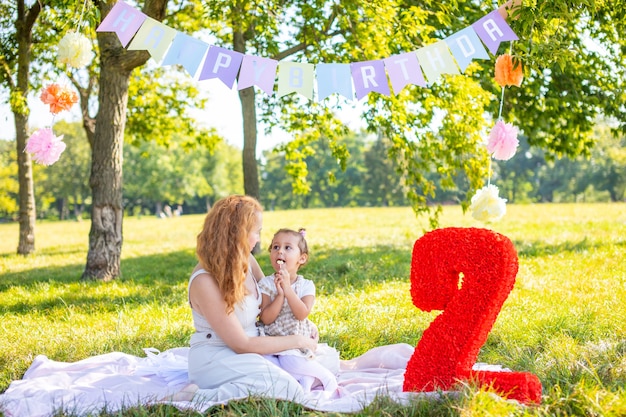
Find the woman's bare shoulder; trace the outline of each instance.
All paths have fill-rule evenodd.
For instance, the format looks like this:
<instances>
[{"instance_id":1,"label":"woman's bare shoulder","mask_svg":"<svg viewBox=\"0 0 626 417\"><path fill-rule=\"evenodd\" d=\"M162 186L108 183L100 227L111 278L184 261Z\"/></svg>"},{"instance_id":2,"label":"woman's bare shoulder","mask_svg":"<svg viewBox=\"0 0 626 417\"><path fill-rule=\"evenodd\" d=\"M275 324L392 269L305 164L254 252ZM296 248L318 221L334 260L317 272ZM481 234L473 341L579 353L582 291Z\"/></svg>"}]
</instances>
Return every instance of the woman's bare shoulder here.
<instances>
[{"instance_id":1,"label":"woman's bare shoulder","mask_svg":"<svg viewBox=\"0 0 626 417\"><path fill-rule=\"evenodd\" d=\"M193 288L203 287L210 286L217 286L216 282L212 275L207 271L203 269L201 265L198 264L194 269L191 275L190 291Z\"/></svg>"}]
</instances>

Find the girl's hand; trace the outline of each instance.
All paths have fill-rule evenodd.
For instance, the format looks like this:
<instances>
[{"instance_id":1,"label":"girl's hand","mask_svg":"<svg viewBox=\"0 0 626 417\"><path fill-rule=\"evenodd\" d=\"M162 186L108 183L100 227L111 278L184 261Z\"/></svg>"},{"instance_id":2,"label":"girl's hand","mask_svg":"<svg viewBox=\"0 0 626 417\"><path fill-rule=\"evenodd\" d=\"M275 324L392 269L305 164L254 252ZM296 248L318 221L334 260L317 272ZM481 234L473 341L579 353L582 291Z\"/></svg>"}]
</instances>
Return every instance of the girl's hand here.
<instances>
[{"instance_id":1,"label":"girl's hand","mask_svg":"<svg viewBox=\"0 0 626 417\"><path fill-rule=\"evenodd\" d=\"M278 295L284 295L283 283L284 281L281 271L279 271L275 273L274 278L274 283L276 288L277 294Z\"/></svg>"}]
</instances>

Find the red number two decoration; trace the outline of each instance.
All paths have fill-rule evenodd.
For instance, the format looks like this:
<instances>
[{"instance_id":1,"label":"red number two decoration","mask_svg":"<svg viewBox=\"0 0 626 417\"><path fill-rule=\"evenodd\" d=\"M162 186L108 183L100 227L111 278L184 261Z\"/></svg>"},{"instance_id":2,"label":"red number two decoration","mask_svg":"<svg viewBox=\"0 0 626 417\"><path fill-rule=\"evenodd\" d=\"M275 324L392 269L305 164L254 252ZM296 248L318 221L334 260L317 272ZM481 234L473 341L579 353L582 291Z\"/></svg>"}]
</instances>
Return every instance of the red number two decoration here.
<instances>
[{"instance_id":1,"label":"red number two decoration","mask_svg":"<svg viewBox=\"0 0 626 417\"><path fill-rule=\"evenodd\" d=\"M483 386L489 386L502 395L526 403L540 403L542 385L536 375L525 372L472 371L480 349L486 341L504 302L513 288L518 268L518 257L513 244L507 237L487 229L469 228L444 228L429 232L415 242L412 255L411 276L411 294L414 305L424 311L443 310L425 331L407 365L404 380L404 391L429 391L450 389L459 381L474 381Z\"/></svg>"}]
</instances>

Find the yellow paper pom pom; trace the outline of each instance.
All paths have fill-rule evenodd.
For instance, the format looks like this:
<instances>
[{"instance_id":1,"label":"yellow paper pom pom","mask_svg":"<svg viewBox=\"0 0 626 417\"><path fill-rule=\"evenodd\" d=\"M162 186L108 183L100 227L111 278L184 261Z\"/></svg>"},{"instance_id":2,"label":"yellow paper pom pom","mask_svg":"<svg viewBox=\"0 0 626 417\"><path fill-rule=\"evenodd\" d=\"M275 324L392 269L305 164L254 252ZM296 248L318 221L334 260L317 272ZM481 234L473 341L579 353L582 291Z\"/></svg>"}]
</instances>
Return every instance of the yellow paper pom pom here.
<instances>
[{"instance_id":1,"label":"yellow paper pom pom","mask_svg":"<svg viewBox=\"0 0 626 417\"><path fill-rule=\"evenodd\" d=\"M75 68L80 68L86 66L93 58L92 46L90 40L82 34L73 31L67 33L61 40L58 45L58 63L65 64Z\"/></svg>"},{"instance_id":2,"label":"yellow paper pom pom","mask_svg":"<svg viewBox=\"0 0 626 417\"><path fill-rule=\"evenodd\" d=\"M471 199L471 204L469 209L472 213L472 217L479 221L488 222L494 222L500 220L506 213L506 199L500 198L498 189L495 185L491 184L479 189Z\"/></svg>"}]
</instances>

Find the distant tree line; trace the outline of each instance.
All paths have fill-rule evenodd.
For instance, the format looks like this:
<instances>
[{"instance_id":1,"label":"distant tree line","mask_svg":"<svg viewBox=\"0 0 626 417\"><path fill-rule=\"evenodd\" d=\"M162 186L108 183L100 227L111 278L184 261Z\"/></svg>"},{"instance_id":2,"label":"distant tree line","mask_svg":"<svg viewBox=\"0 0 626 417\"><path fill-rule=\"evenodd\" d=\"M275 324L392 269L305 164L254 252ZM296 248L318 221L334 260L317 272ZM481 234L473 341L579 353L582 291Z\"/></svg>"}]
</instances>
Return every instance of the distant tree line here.
<instances>
[{"instance_id":1,"label":"distant tree line","mask_svg":"<svg viewBox=\"0 0 626 417\"><path fill-rule=\"evenodd\" d=\"M300 161L288 161L281 147L263 153L260 163L261 202L267 210L326 207L369 206L408 206L407 187L398 173L397 161L389 157L390 143L384 136L361 133L344 137L342 142L350 156L344 170L324 139L309 143L309 148ZM181 207L184 214L205 212L217 199L232 193L243 193L243 180L240 149L221 141L213 150L184 147L185 138L173 138L166 145L148 141L124 147L124 176L123 194L124 208L127 215L160 215L166 206ZM589 157L555 159L530 146L525 137L520 137L520 146L515 156L507 162L493 161L492 181L509 203L601 201L624 201L626 186L626 137L613 135L607 125L601 123L595 130L595 144ZM80 123L58 122L55 127L56 134L63 134L67 149L58 162L48 167L36 165L34 171L36 201L38 217L61 219L88 217L91 195L88 185L91 159L84 131ZM16 151L13 142L0 140L0 219L15 220L18 209L18 188ZM468 185L463 177L456 178L453 184L446 184L437 171L422 173L439 186L431 204L459 204L466 196Z\"/></svg>"},{"instance_id":2,"label":"distant tree line","mask_svg":"<svg viewBox=\"0 0 626 417\"><path fill-rule=\"evenodd\" d=\"M362 206L398 206L411 205L406 196L410 191L398 173L396 161L389 157L391 146L386 137L356 136L345 137L343 141L350 155L348 166L343 171L338 167L337 160L323 140L311 144L310 155L293 165L285 161L283 153L268 151L264 153L265 161L262 167L262 189L261 200L267 209ZM585 202L600 201L624 201L626 186L626 137L622 135L615 136L607 124L600 123L594 131L595 144L588 157L580 156L574 159L566 157L556 158L540 149L530 146L526 137L520 136L520 145L515 156L507 161L492 161L492 182L500 189L500 195L511 203ZM429 199L429 204L460 204L467 196L469 185L465 178L457 176L451 184L437 170L421 173L436 185L435 196ZM293 192L294 186L287 173L294 170L306 170L306 183L300 185L308 193L298 194Z\"/></svg>"}]
</instances>

